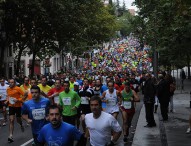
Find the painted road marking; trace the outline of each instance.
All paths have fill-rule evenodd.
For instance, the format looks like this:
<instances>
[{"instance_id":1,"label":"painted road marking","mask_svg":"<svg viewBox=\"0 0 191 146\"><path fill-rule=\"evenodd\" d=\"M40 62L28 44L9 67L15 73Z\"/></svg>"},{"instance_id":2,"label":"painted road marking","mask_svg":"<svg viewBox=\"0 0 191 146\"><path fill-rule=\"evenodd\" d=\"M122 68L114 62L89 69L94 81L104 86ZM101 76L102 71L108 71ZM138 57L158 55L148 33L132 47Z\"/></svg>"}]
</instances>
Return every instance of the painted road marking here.
<instances>
[{"instance_id":1,"label":"painted road marking","mask_svg":"<svg viewBox=\"0 0 191 146\"><path fill-rule=\"evenodd\" d=\"M33 141L33 138L23 144L20 146L26 146Z\"/></svg>"}]
</instances>

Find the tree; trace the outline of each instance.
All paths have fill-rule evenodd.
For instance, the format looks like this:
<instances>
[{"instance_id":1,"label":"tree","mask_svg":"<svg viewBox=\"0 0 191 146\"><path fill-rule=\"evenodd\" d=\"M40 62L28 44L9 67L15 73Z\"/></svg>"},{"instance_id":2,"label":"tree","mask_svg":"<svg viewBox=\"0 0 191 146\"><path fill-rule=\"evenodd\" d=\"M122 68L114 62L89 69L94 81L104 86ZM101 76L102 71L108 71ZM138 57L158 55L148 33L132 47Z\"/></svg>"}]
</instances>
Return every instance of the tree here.
<instances>
[{"instance_id":1,"label":"tree","mask_svg":"<svg viewBox=\"0 0 191 146\"><path fill-rule=\"evenodd\" d=\"M161 65L170 67L174 65L178 67L178 68L186 65L190 67L190 56L191 52L190 45L190 37L189 37L191 33L190 28L191 12L190 8L191 4L189 0L180 0L182 1L177 0L173 1L171 0L165 1L167 0L155 0L151 2L149 1L144 1L136 0L135 3L139 10L139 19L143 21L143 25L139 27L139 31L135 30L134 33L142 39L146 43L150 45L151 47L156 49L162 57L159 58ZM189 75L190 77L190 70Z\"/></svg>"},{"instance_id":2,"label":"tree","mask_svg":"<svg viewBox=\"0 0 191 146\"><path fill-rule=\"evenodd\" d=\"M42 60L53 55L57 52L59 52L65 47L67 51L73 52L73 49L80 46L87 45L91 45L99 43L110 39L115 34L116 28L115 16L110 13L110 8L104 7L103 3L99 0L88 0L90 1L82 0L71 1L63 0L36 0L32 1L26 0L6 0L5 3L5 21L7 34L9 39L9 43L13 43L14 45L15 52L18 52L17 59L17 75L19 70L20 56L26 54L33 55L33 59L31 67L31 73L33 76L34 70L34 62L37 57ZM70 49L66 48L67 44L71 44Z\"/></svg>"}]
</instances>

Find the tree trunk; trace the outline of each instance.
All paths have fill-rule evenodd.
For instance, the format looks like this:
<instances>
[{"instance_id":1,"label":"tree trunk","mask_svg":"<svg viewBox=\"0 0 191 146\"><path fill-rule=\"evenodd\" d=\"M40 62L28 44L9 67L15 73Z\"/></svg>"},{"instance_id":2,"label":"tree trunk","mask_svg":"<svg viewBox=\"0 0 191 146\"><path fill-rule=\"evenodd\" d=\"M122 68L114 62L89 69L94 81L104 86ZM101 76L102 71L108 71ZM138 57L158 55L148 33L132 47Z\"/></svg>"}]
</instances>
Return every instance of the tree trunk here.
<instances>
[{"instance_id":1,"label":"tree trunk","mask_svg":"<svg viewBox=\"0 0 191 146\"><path fill-rule=\"evenodd\" d=\"M191 79L190 68L190 56L189 55L191 54L187 54L187 61L188 73L188 79Z\"/></svg>"},{"instance_id":2,"label":"tree trunk","mask_svg":"<svg viewBox=\"0 0 191 146\"><path fill-rule=\"evenodd\" d=\"M18 77L19 75L19 71L21 68L20 64L21 58L22 53L24 49L22 48L19 49L19 50L17 63L16 68L16 72L15 73Z\"/></svg>"},{"instance_id":3,"label":"tree trunk","mask_svg":"<svg viewBox=\"0 0 191 146\"><path fill-rule=\"evenodd\" d=\"M31 66L31 73L30 77L32 78L34 75L34 68L35 64L36 52L33 52L33 56Z\"/></svg>"},{"instance_id":4,"label":"tree trunk","mask_svg":"<svg viewBox=\"0 0 191 146\"><path fill-rule=\"evenodd\" d=\"M5 76L5 71L4 62L4 58L5 54L4 56L5 48L5 46L3 42L2 43L1 47L0 50L1 48L0 55L1 53L0 58L0 77Z\"/></svg>"}]
</instances>

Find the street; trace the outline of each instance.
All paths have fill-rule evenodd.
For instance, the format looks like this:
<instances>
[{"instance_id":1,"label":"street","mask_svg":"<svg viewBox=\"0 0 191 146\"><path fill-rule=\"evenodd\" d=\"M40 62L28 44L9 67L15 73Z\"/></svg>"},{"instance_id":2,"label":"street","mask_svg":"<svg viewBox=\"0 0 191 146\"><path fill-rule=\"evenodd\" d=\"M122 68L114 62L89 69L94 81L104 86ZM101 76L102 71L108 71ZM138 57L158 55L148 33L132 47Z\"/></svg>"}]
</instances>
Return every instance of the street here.
<instances>
[{"instance_id":1,"label":"street","mask_svg":"<svg viewBox=\"0 0 191 146\"><path fill-rule=\"evenodd\" d=\"M9 134L8 133L8 123L6 126L0 127L0 134L1 132L0 140L1 144L0 145L5 146L31 146L32 140L32 135L30 126L29 126L24 122L25 131L26 132L22 133L20 128L16 121L15 122L15 127L13 136L14 140L14 142L12 143L8 143L7 140ZM132 123L132 127L130 128L129 141L128 143L124 143L123 140L123 135L121 135L121 136L117 143L117 146L131 146L133 141L133 139L135 132L136 127L140 112L140 111L142 107L142 102L138 102L137 104L136 102L136 112L133 119ZM122 127L122 119L121 114L119 114L118 119L119 122ZM89 142L88 141L87 146L89 146ZM2 119L2 113L0 116Z\"/></svg>"}]
</instances>

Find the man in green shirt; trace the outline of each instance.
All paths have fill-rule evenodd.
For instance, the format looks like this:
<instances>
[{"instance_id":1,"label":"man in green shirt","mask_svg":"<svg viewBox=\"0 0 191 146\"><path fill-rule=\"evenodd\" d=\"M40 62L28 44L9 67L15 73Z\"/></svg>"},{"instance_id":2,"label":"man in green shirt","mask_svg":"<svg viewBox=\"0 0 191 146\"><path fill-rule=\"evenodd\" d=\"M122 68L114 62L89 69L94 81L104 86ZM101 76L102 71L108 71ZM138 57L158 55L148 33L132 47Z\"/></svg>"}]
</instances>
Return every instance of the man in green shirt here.
<instances>
[{"instance_id":1,"label":"man in green shirt","mask_svg":"<svg viewBox=\"0 0 191 146\"><path fill-rule=\"evenodd\" d=\"M63 110L62 113L62 117L64 122L71 123L69 124L75 125L75 121L77 113L77 108L79 107L81 100L81 99L77 93L75 91L71 90L70 89L70 83L67 81L65 81L64 84L64 88L65 90L59 94L59 104Z\"/></svg>"}]
</instances>

